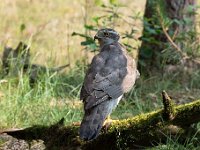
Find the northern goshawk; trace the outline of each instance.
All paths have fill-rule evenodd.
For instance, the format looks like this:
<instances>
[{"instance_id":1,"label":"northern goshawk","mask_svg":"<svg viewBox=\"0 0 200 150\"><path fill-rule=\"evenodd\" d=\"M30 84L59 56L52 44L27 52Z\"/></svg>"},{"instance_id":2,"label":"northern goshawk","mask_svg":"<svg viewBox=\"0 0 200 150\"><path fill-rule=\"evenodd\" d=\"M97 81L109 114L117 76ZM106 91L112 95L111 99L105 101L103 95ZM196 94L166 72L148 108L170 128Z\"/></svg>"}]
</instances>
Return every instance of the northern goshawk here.
<instances>
[{"instance_id":1,"label":"northern goshawk","mask_svg":"<svg viewBox=\"0 0 200 150\"><path fill-rule=\"evenodd\" d=\"M97 137L108 115L110 115L112 111L117 105L121 99L124 93L130 91L139 75L136 64L133 58L128 55L126 51L118 41L120 37L118 33L114 30L109 28L100 29L95 36L94 39L98 39L100 46L100 52L94 57L90 66L86 74L83 85L81 90L80 99L83 100L85 113L80 127L80 138L86 140L91 140Z\"/></svg>"}]
</instances>

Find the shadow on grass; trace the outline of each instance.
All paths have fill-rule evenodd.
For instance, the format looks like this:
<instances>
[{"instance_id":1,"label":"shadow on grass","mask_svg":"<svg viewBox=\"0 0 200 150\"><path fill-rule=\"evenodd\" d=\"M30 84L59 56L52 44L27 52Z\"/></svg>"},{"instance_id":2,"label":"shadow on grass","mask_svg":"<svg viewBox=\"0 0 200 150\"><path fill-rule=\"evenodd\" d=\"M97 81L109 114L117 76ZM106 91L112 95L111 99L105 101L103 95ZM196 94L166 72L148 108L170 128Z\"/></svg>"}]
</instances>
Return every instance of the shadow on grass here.
<instances>
[{"instance_id":1,"label":"shadow on grass","mask_svg":"<svg viewBox=\"0 0 200 150\"><path fill-rule=\"evenodd\" d=\"M6 140L3 145L3 148L2 145L2 133L0 135L0 148L6 149L10 149L18 147L18 149L22 149L23 145L27 145L29 146L25 148L27 149L33 149L33 147L38 150L44 150L42 149L53 150L80 150L82 147L84 142L80 141L78 137L78 132L79 126L75 125L69 126L64 126L64 118L62 118L59 122L53 125L49 126L35 126L27 128L22 130L12 131L13 130L2 132L8 134L7 135ZM194 133L192 133L192 135L196 135L191 137L191 133L185 134L184 133L185 137L181 138L180 138L176 136L171 138L166 137L166 139L162 141L153 143L147 143L147 147L146 145L145 148L155 147L161 145L166 145L168 140L174 144L179 145L183 148L188 148L188 144L194 143L194 147L198 147L200 143L199 143L198 139L200 138L200 134L199 132L197 133L195 128L189 131L195 132ZM139 149L143 149L144 145L140 148L139 144L138 150ZM97 146L95 149L99 149ZM10 142L10 141L14 141L15 142ZM197 140L195 140L196 137ZM101 143L104 144L106 143Z\"/></svg>"},{"instance_id":2,"label":"shadow on grass","mask_svg":"<svg viewBox=\"0 0 200 150\"><path fill-rule=\"evenodd\" d=\"M17 138L15 139L26 141L24 142L5 142L4 147L16 147L15 143L16 145L17 143L19 148L19 144L24 144L24 143L29 145L29 149L31 147L36 147L33 145L37 145L37 150L44 149L44 148L49 150L60 149L58 150L67 149L77 149L81 145L79 141L78 139L77 141L78 130L79 126L76 125L72 126L67 126L69 127L64 126L64 118L62 118L59 122L53 125L49 126L35 126L20 130L12 131L13 130L7 131L2 132L5 133L10 136L7 137L7 141L13 141L12 137L13 138ZM13 145L6 146L6 143L13 143ZM1 135L3 135L4 134L0 134L0 142L1 140ZM41 145L42 140L43 146L38 146ZM1 145L0 143L0 147L1 149Z\"/></svg>"}]
</instances>

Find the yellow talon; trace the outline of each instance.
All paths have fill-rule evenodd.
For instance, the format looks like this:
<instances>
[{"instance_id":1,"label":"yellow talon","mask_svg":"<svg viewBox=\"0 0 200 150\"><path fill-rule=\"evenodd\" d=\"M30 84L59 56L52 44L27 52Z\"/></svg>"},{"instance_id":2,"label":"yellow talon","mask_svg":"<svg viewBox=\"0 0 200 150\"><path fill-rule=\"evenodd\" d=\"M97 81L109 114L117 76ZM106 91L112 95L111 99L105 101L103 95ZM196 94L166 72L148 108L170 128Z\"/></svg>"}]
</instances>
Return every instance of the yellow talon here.
<instances>
[{"instance_id":1,"label":"yellow talon","mask_svg":"<svg viewBox=\"0 0 200 150\"><path fill-rule=\"evenodd\" d=\"M117 120L112 120L110 116L111 115L109 115L104 122L103 126L103 130L106 132L107 132L112 123L119 121Z\"/></svg>"}]
</instances>

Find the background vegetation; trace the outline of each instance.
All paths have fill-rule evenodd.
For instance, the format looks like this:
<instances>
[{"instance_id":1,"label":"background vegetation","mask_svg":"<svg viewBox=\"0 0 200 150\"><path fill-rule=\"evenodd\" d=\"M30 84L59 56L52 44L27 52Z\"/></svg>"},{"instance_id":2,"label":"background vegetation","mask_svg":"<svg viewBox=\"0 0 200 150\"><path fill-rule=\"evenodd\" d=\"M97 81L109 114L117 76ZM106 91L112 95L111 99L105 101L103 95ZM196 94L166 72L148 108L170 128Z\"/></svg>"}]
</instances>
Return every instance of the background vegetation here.
<instances>
[{"instance_id":1,"label":"background vegetation","mask_svg":"<svg viewBox=\"0 0 200 150\"><path fill-rule=\"evenodd\" d=\"M82 103L79 99L80 90L87 66L93 56L98 48L92 39L97 29L106 26L115 28L121 35L121 41L127 48L132 56L137 60L138 50L141 44L140 37L142 36L143 22L143 17L145 6L145 0L109 0L97 0L93 1L89 0L76 0L72 1L66 0L59 0L55 1L47 0L5 0L0 3L0 52L2 53L5 46L16 47L19 41L25 41L31 48L31 62L51 67L60 65L70 63L70 67L61 73L45 74L33 89L29 85L28 76L19 74L17 77L8 77L1 79L0 86L0 130L15 128L23 128L35 125L49 125L55 123L64 117L66 126L76 122L80 122L83 114L82 107ZM112 114L112 118L117 119L121 119L130 117L162 107L161 91L165 89L177 104L186 103L200 98L200 75L197 68L189 74L179 73L181 72L170 73L157 71L147 77L142 74L140 79L137 82L133 90L125 96L117 108ZM185 147L169 137L167 143L160 145L154 149L198 149L191 141L187 143ZM194 53L194 47L188 46L188 53ZM182 42L192 42L183 38ZM195 55L199 56L199 51L195 51ZM199 24L197 19L197 28L199 28ZM195 45L199 50L199 45ZM171 53L170 57L175 55ZM167 53L166 57L170 56ZM192 138L195 138L195 134Z\"/></svg>"}]
</instances>

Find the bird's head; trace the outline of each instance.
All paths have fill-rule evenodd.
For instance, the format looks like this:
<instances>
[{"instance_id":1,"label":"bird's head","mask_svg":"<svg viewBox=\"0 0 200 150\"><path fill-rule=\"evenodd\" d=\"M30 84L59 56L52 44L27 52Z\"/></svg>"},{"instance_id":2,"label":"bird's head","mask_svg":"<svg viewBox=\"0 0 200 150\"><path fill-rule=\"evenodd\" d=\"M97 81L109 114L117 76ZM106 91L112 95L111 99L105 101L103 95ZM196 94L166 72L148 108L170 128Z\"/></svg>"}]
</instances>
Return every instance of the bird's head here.
<instances>
[{"instance_id":1,"label":"bird's head","mask_svg":"<svg viewBox=\"0 0 200 150\"><path fill-rule=\"evenodd\" d=\"M114 30L109 28L103 28L105 29L100 29L94 37L94 41L95 39L99 39L98 40L100 44L100 46L105 46L103 45L109 44L115 42L117 42L118 41L120 37L118 33Z\"/></svg>"}]
</instances>

